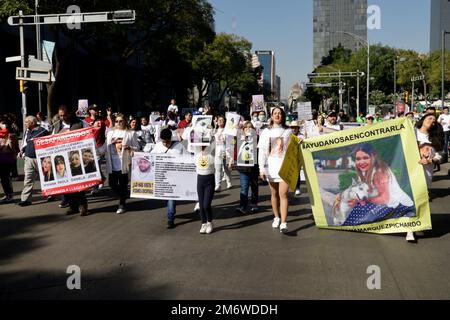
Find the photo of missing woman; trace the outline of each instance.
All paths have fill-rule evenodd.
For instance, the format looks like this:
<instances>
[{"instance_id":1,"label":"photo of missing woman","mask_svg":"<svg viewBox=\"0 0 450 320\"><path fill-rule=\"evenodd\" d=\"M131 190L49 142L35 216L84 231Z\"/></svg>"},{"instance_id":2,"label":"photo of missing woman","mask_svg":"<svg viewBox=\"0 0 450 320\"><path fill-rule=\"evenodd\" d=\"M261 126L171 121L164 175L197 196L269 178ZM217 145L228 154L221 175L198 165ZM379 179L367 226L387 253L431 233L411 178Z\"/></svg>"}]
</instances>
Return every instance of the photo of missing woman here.
<instances>
[{"instance_id":1,"label":"photo of missing woman","mask_svg":"<svg viewBox=\"0 0 450 320\"><path fill-rule=\"evenodd\" d=\"M284 141L283 137L277 137L275 138L271 138L270 143L270 151L269 156L272 157L277 157L282 158L284 154L285 150L284 145Z\"/></svg>"},{"instance_id":2,"label":"photo of missing woman","mask_svg":"<svg viewBox=\"0 0 450 320\"><path fill-rule=\"evenodd\" d=\"M44 180L44 182L54 181L54 176L52 163L51 158L49 155L48 157L44 157L40 159L42 172Z\"/></svg>"},{"instance_id":3,"label":"photo of missing woman","mask_svg":"<svg viewBox=\"0 0 450 320\"><path fill-rule=\"evenodd\" d=\"M401 143L400 136L395 136L376 140L368 143L362 143L313 153L314 161L327 222L329 226L355 226L404 217L414 217L416 214L404 153L391 153L394 148L385 148L386 145L394 146Z\"/></svg>"},{"instance_id":4,"label":"photo of missing woman","mask_svg":"<svg viewBox=\"0 0 450 320\"><path fill-rule=\"evenodd\" d=\"M86 174L92 173L97 171L94 154L91 148L86 148L88 149L82 149L82 157L85 175Z\"/></svg>"},{"instance_id":5,"label":"photo of missing woman","mask_svg":"<svg viewBox=\"0 0 450 320\"><path fill-rule=\"evenodd\" d=\"M72 151L68 153L70 165L71 173L72 177L73 176L83 175L83 171L82 169L80 152L78 150L76 151Z\"/></svg>"},{"instance_id":6,"label":"photo of missing woman","mask_svg":"<svg viewBox=\"0 0 450 320\"><path fill-rule=\"evenodd\" d=\"M212 125L211 127L212 120L212 116L194 116L192 121L193 123L192 130L190 134L190 143L194 145L201 146L206 146L211 143L212 131Z\"/></svg>"},{"instance_id":7,"label":"photo of missing woman","mask_svg":"<svg viewBox=\"0 0 450 320\"><path fill-rule=\"evenodd\" d=\"M56 170L56 178L59 179L63 179L68 178L67 168L66 163L64 156L60 155L56 155L54 159L54 162Z\"/></svg>"}]
</instances>

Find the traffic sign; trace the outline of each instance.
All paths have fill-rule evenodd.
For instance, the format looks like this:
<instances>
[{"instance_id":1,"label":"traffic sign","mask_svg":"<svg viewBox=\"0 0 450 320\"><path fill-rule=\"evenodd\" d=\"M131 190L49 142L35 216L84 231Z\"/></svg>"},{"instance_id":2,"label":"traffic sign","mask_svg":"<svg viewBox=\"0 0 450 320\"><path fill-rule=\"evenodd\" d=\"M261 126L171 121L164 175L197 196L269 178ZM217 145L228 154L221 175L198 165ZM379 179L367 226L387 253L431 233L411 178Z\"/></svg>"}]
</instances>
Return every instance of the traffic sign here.
<instances>
[{"instance_id":1,"label":"traffic sign","mask_svg":"<svg viewBox=\"0 0 450 320\"><path fill-rule=\"evenodd\" d=\"M51 83L52 81L52 75L51 70L41 69L33 69L29 68L17 67L16 70L16 80L23 80L27 81L40 82Z\"/></svg>"},{"instance_id":2,"label":"traffic sign","mask_svg":"<svg viewBox=\"0 0 450 320\"><path fill-rule=\"evenodd\" d=\"M21 61L21 56L10 56L12 57L7 57L5 58L5 62L12 62Z\"/></svg>"}]
</instances>

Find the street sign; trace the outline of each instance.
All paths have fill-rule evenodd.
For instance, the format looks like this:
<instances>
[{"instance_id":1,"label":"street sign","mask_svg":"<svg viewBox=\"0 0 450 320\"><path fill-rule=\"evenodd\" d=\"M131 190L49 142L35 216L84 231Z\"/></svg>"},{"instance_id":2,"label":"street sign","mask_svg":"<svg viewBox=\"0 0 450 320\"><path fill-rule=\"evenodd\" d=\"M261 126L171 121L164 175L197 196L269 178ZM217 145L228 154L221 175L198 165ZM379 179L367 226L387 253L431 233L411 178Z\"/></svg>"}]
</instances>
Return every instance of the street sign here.
<instances>
[{"instance_id":1,"label":"street sign","mask_svg":"<svg viewBox=\"0 0 450 320\"><path fill-rule=\"evenodd\" d=\"M43 82L48 83L52 82L52 77L51 70L41 69L33 69L29 68L17 67L16 70L16 80L21 80L37 82Z\"/></svg>"},{"instance_id":2,"label":"street sign","mask_svg":"<svg viewBox=\"0 0 450 320\"><path fill-rule=\"evenodd\" d=\"M11 16L7 20L9 25L13 26L18 25L33 25L64 24L83 23L106 22L126 23L135 21L135 10L117 10L119 11L102 12L74 13L52 14L33 15ZM23 23L20 23L19 19L23 19Z\"/></svg>"},{"instance_id":3,"label":"street sign","mask_svg":"<svg viewBox=\"0 0 450 320\"><path fill-rule=\"evenodd\" d=\"M420 81L425 79L425 76L423 75L419 76L413 77L411 79L411 82Z\"/></svg>"},{"instance_id":4,"label":"street sign","mask_svg":"<svg viewBox=\"0 0 450 320\"><path fill-rule=\"evenodd\" d=\"M5 58L5 62L12 62L21 61L21 56L10 56L12 57L7 57Z\"/></svg>"}]
</instances>

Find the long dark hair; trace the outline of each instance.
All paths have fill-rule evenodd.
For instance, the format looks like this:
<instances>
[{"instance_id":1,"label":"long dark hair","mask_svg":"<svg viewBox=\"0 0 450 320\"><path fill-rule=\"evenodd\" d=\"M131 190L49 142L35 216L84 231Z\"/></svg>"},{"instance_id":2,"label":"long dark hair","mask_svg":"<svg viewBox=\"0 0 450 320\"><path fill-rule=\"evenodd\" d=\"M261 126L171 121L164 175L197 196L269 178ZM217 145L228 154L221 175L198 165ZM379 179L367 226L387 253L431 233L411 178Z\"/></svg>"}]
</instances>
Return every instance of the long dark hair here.
<instances>
[{"instance_id":1,"label":"long dark hair","mask_svg":"<svg viewBox=\"0 0 450 320\"><path fill-rule=\"evenodd\" d=\"M286 125L286 114L283 108L278 107L274 107L271 112L271 118L269 122L269 127L272 128L273 128L274 122L272 118L273 114L276 109L279 109L281 111L282 117L281 123L281 127L286 128L284 129L289 128Z\"/></svg>"},{"instance_id":2,"label":"long dark hair","mask_svg":"<svg viewBox=\"0 0 450 320\"><path fill-rule=\"evenodd\" d=\"M428 130L428 138L432 145L434 149L438 152L443 150L443 143L442 143L444 136L443 129L441 125L437 123L437 120L435 120L434 125L429 129ZM433 114L425 114L415 125L417 129L421 129L423 125L424 121L427 117L432 116L437 117Z\"/></svg>"},{"instance_id":3,"label":"long dark hair","mask_svg":"<svg viewBox=\"0 0 450 320\"><path fill-rule=\"evenodd\" d=\"M360 180L367 183L372 190L373 188L373 183L371 180L372 175L375 169L385 174L388 170L388 167L382 159L380 159L377 151L371 144L367 143L358 144L354 149L352 153L354 159L356 164L356 153L361 151L369 155L372 159L372 165L366 174L365 178L355 165L355 169Z\"/></svg>"}]
</instances>

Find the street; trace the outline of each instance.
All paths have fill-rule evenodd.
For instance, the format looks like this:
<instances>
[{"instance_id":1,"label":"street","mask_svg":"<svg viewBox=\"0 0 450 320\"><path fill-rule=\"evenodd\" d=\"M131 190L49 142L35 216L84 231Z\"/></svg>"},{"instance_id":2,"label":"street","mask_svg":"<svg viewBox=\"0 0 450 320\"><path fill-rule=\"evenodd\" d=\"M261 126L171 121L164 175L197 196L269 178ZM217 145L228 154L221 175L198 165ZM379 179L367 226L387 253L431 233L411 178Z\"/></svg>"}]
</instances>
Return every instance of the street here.
<instances>
[{"instance_id":1,"label":"street","mask_svg":"<svg viewBox=\"0 0 450 320\"><path fill-rule=\"evenodd\" d=\"M407 243L402 235L380 235L322 230L315 227L305 185L299 198L291 196L288 221L289 232L284 235L271 227L272 218L268 186L260 186L260 212L253 214L243 215L234 211L239 202L239 182L237 173L233 171L233 188L216 194L213 203L214 217L214 231L211 235L199 234L200 224L198 214L192 212L195 203L183 202L177 206L176 229L166 230L165 201L130 199L127 213L120 215L116 214L117 202L107 186L96 197L88 196L90 215L83 217L77 215L65 216L66 209L58 208L59 201L47 203L36 192L31 206L22 208L14 204L1 205L0 212L0 299L249 299L261 300L270 299L450 299L450 255L449 164L445 164L436 175L432 191L438 196L431 204L433 230L425 233L416 244ZM79 266L81 273L81 290L68 290L66 283L71 274L65 272L70 265ZM370 265L380 267L381 289L369 290L367 284L370 274L366 271ZM19 199L23 181L15 181L15 198Z\"/></svg>"}]
</instances>

